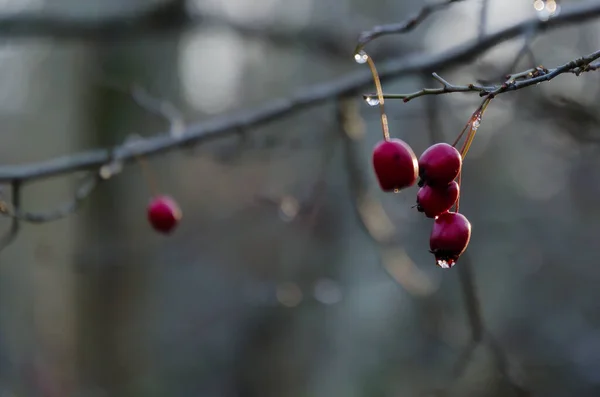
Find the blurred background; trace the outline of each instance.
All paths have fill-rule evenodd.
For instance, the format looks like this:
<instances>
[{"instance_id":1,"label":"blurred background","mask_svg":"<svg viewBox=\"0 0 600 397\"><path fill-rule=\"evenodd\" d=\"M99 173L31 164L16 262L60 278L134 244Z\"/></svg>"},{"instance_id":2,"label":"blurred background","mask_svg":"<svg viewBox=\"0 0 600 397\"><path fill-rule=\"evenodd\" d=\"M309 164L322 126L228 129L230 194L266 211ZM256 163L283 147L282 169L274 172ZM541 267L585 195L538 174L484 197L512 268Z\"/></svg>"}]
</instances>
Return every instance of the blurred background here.
<instances>
[{"instance_id":1,"label":"blurred background","mask_svg":"<svg viewBox=\"0 0 600 397\"><path fill-rule=\"evenodd\" d=\"M564 75L548 83L498 97L490 106L464 166L461 208L474 227L468 252L451 271L437 268L427 245L432 222L414 210L416 187L395 195L380 193L371 169L371 148L380 138L379 111L365 104L359 93L343 100L334 99L231 136L148 159L162 192L177 199L185 216L173 235L159 235L148 226L145 210L151 196L139 166L134 163L100 186L77 213L57 222L23 225L16 241L0 253L0 388L2 396L402 397L423 396L600 396L600 265L600 230L599 73L579 76ZM423 6L421 1L349 0L163 0L1 0L0 5L0 108L2 165L27 164L98 147L106 148L168 131L169 123L137 105L129 93L114 89L114 83L142 86L150 95L172 103L187 124L258 107L307 87L366 69L351 57L359 33L375 25L402 21ZM481 100L475 93L386 102L392 135L408 141L418 155L434 141L453 141ZM367 47L376 62L419 53L439 53L477 36L481 1L466 0L434 14L410 34L381 37ZM594 21L544 33L530 44L536 63L552 68L600 48L600 24ZM534 66L530 56L513 65L524 39L505 42L463 67L437 71L450 82L500 81L502 75ZM70 198L80 175L74 174L27 184L23 190L23 209L49 210ZM528 0L490 0L487 31L494 31L534 16L546 17ZM111 28L87 35L85 29L108 19L127 20L164 7L151 21L157 27L118 35ZM428 72L386 81L384 92L403 93L437 85ZM10 20L51 19L46 35L28 34L30 26L11 27ZM478 302L486 331L481 343L473 343ZM77 21L82 33L60 29L63 20ZM194 15L195 23L168 23L184 15ZM578 1L561 1L562 9Z\"/></svg>"}]
</instances>

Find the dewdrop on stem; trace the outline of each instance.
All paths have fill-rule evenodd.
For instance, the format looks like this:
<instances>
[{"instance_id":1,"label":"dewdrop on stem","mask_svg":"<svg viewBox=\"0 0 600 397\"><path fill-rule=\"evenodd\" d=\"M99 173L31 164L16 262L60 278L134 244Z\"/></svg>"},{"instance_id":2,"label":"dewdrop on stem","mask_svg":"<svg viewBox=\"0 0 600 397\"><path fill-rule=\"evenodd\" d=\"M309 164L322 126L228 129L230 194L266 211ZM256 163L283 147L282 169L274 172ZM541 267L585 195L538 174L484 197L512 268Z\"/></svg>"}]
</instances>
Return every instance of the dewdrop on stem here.
<instances>
[{"instance_id":1,"label":"dewdrop on stem","mask_svg":"<svg viewBox=\"0 0 600 397\"><path fill-rule=\"evenodd\" d=\"M365 51L361 50L355 54L354 57L355 61L360 64L363 64L367 62L368 58L368 56Z\"/></svg>"},{"instance_id":2,"label":"dewdrop on stem","mask_svg":"<svg viewBox=\"0 0 600 397\"><path fill-rule=\"evenodd\" d=\"M366 103L370 106L375 107L373 106L378 106L380 103L379 99L376 97L368 96L364 98Z\"/></svg>"},{"instance_id":3,"label":"dewdrop on stem","mask_svg":"<svg viewBox=\"0 0 600 397\"><path fill-rule=\"evenodd\" d=\"M373 60L368 55L359 53L354 56L358 60L357 55L367 63L372 74L377 94L377 104L379 107L383 139L376 144L373 150L372 159L373 167L380 186L383 191L397 193L402 189L412 186L416 181L418 177L418 162L413 150L407 143L399 139L390 137L388 123L384 108L384 98L380 80Z\"/></svg>"},{"instance_id":4,"label":"dewdrop on stem","mask_svg":"<svg viewBox=\"0 0 600 397\"><path fill-rule=\"evenodd\" d=\"M479 114L473 119L472 124L472 128L473 130L477 130L480 126L481 122L481 114Z\"/></svg>"}]
</instances>

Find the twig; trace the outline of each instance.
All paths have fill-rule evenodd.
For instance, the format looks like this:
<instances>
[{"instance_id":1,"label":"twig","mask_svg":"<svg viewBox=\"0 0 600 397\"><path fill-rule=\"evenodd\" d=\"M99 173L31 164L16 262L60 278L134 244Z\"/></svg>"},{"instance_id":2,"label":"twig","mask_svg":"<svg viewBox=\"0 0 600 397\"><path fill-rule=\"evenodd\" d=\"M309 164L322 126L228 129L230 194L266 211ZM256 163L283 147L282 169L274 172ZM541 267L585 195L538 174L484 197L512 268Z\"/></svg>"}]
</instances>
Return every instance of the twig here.
<instances>
[{"instance_id":1,"label":"twig","mask_svg":"<svg viewBox=\"0 0 600 397\"><path fill-rule=\"evenodd\" d=\"M173 135L179 135L184 131L185 127L184 117L178 109L174 105L167 101L156 98L151 95L139 85L134 85L131 89L131 95L135 102L142 108L163 118L169 123L170 127L169 133Z\"/></svg>"},{"instance_id":2,"label":"twig","mask_svg":"<svg viewBox=\"0 0 600 397\"><path fill-rule=\"evenodd\" d=\"M403 22L376 26L369 30L363 32L359 35L358 42L355 52L359 52L363 48L371 41L384 35L397 34L401 34L406 33L414 29L426 19L429 15L446 7L452 4L464 0L446 0L440 2L428 4L422 7L418 12L407 19Z\"/></svg>"},{"instance_id":3,"label":"twig","mask_svg":"<svg viewBox=\"0 0 600 397\"><path fill-rule=\"evenodd\" d=\"M90 173L77 188L73 198L56 209L46 212L25 212L20 210L18 202L15 205L14 197L15 191L21 191L13 187L13 198L12 209L4 208L3 214L13 218L13 225L19 221L31 223L45 223L61 219L77 211L84 200L90 195L101 180L99 173Z\"/></svg>"},{"instance_id":4,"label":"twig","mask_svg":"<svg viewBox=\"0 0 600 397\"><path fill-rule=\"evenodd\" d=\"M163 99L158 98L152 95L144 88L140 85L135 83L130 85L120 83L105 76L101 76L100 81L101 85L105 86L113 90L129 95L138 106L149 113L153 114L165 120L170 125L170 134L179 134L183 132L185 128L185 122L182 113L171 103ZM100 75L104 75L103 71Z\"/></svg>"},{"instance_id":5,"label":"twig","mask_svg":"<svg viewBox=\"0 0 600 397\"><path fill-rule=\"evenodd\" d=\"M17 236L20 229L20 223L18 218L13 218L11 222L10 228L4 236L0 240L0 252L12 243ZM20 208L21 202L21 183L18 181L12 181L12 198L11 203L13 208L17 209ZM8 209L4 206L1 211L4 212Z\"/></svg>"},{"instance_id":6,"label":"twig","mask_svg":"<svg viewBox=\"0 0 600 397\"><path fill-rule=\"evenodd\" d=\"M226 115L204 122L189 125L179 136L163 133L132 146L126 145L118 146L114 150L118 158L130 163L138 154L148 157L176 149L184 145L198 143L235 133L239 130L266 123L297 111L320 104L328 100L354 93L358 90L372 83L369 71L358 71L325 83L320 83L298 91L289 97L272 101L256 109ZM561 14L546 21L535 18L513 25L480 39L463 44L437 55L418 55L400 58L383 63L378 67L380 76L384 80L409 74L450 68L480 55L482 51L521 34L533 25L540 31L561 27L574 22L592 19L600 15L600 2L594 1L563 8ZM42 162L24 165L0 167L0 182L9 182L16 180L28 182L62 174L83 170L96 169L109 162L112 157L112 150L100 149L57 158Z\"/></svg>"},{"instance_id":7,"label":"twig","mask_svg":"<svg viewBox=\"0 0 600 397\"><path fill-rule=\"evenodd\" d=\"M507 76L507 81L500 85L490 86L486 86L475 84L469 84L465 86L453 85L442 78L435 72L431 76L443 85L439 88L424 88L416 92L405 94L384 94L384 98L389 99L402 99L407 102L415 98L427 95L437 95L449 93L466 92L478 92L481 97L488 95L496 96L505 92L514 91L543 82L549 81L562 74L567 73L572 73L579 75L584 72L598 70L598 64L589 64L600 57L600 50L583 57L570 61L563 65L553 69L546 69L542 67L538 67ZM374 97L375 94L366 94L362 96L366 99Z\"/></svg>"},{"instance_id":8,"label":"twig","mask_svg":"<svg viewBox=\"0 0 600 397\"><path fill-rule=\"evenodd\" d=\"M384 98L389 99L402 99L405 103L415 98L427 95L437 95L449 93L464 92L477 92L486 94L491 92L498 88L497 86L485 86L474 84L470 84L466 86L459 86L451 84L436 73L432 73L433 78L442 84L442 87L438 88L424 88L415 92L407 94L383 94ZM374 97L375 94L366 94L362 97L366 99Z\"/></svg>"}]
</instances>

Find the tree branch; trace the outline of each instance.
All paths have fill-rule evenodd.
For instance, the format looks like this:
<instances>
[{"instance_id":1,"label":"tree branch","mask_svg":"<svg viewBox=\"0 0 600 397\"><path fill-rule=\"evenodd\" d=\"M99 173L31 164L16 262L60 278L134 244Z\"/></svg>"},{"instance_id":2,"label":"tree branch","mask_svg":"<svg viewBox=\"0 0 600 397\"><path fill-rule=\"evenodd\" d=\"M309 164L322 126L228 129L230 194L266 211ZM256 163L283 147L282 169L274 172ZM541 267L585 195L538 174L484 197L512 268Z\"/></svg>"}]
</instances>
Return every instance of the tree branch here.
<instances>
[{"instance_id":1,"label":"tree branch","mask_svg":"<svg viewBox=\"0 0 600 397\"><path fill-rule=\"evenodd\" d=\"M56 209L46 212L25 212L20 210L18 203L13 200L12 209L8 209L4 203L3 213L13 218L13 225L18 224L18 221L23 221L31 223L45 223L61 219L77 211L83 202L93 191L102 179L99 174L93 172L87 176L76 190L73 198ZM17 190L17 195L21 190L13 188L13 196ZM0 247L4 246L0 242Z\"/></svg>"},{"instance_id":2,"label":"tree branch","mask_svg":"<svg viewBox=\"0 0 600 397\"><path fill-rule=\"evenodd\" d=\"M372 83L370 71L359 71L325 83L320 83L300 90L287 98L274 100L258 108L231 115L224 115L208 121L189 125L181 134L175 136L169 133L165 133L132 145L118 146L112 150L102 149L89 151L32 164L0 167L0 182L10 182L16 180L27 182L73 172L98 168L111 161L112 157L125 162L130 162L137 156L147 157L167 152L185 145L196 144L223 136L231 134L243 129L266 123L292 113L344 95L351 94ZM563 9L560 15L546 21L540 21L537 17L508 27L481 39L468 42L437 55L429 56L418 55L391 60L382 64L379 69L381 78L385 80L409 74L449 68L479 56L484 51L502 42L518 36L535 25L539 31L557 28L575 22L588 20L600 16L600 2L586 2Z\"/></svg>"},{"instance_id":3,"label":"tree branch","mask_svg":"<svg viewBox=\"0 0 600 397\"><path fill-rule=\"evenodd\" d=\"M463 86L451 84L436 73L432 73L432 77L442 84L442 87L436 88L424 88L416 92L405 94L383 94L384 98L389 99L402 99L407 102L415 98L427 95L439 95L448 93L467 92L478 92L481 97L488 95L496 96L506 92L519 90L539 83L549 81L562 74L567 73L572 73L578 75L585 72L597 70L598 65L591 63L600 57L600 49L598 51L568 62L558 67L549 70L542 67L538 67L507 76L507 81L500 85L490 86L484 86L473 83ZM375 93L362 95L366 101L377 96Z\"/></svg>"},{"instance_id":4,"label":"tree branch","mask_svg":"<svg viewBox=\"0 0 600 397\"><path fill-rule=\"evenodd\" d=\"M426 19L431 14L444 8L454 3L465 0L445 0L443 1L429 4L422 7L418 12L407 19L399 23L380 25L376 26L369 30L363 32L359 35L358 42L355 52L359 51L367 45L368 43L377 38L385 35L406 33L414 29Z\"/></svg>"}]
</instances>

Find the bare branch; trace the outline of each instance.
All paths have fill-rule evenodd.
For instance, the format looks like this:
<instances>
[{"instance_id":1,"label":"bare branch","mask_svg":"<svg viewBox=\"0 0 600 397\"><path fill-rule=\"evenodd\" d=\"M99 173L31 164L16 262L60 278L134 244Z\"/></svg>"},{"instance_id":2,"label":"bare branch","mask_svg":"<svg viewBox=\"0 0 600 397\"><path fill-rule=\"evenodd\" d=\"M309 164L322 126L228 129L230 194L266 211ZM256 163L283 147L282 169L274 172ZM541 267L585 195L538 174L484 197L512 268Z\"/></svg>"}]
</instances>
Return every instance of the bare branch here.
<instances>
[{"instance_id":1,"label":"bare branch","mask_svg":"<svg viewBox=\"0 0 600 397\"><path fill-rule=\"evenodd\" d=\"M437 88L425 88L415 92L407 94L385 94L383 95L385 99L402 99L405 103L415 98L428 95L437 95L449 93L464 92L477 92L486 94L493 91L498 87L494 86L483 86L475 84L470 84L466 86L459 86L451 84L436 73L432 73L432 77L441 83L443 87ZM362 95L364 99L375 98L375 93Z\"/></svg>"},{"instance_id":2,"label":"bare branch","mask_svg":"<svg viewBox=\"0 0 600 397\"><path fill-rule=\"evenodd\" d=\"M131 90L131 95L135 102L142 108L151 113L153 113L164 119L169 123L170 127L169 133L173 135L180 135L185 129L185 124L183 115L174 105L167 101L156 98L151 95L139 85L134 85Z\"/></svg>"},{"instance_id":3,"label":"bare branch","mask_svg":"<svg viewBox=\"0 0 600 397\"><path fill-rule=\"evenodd\" d=\"M15 205L14 196L15 189L13 186L13 201L11 209L7 208L6 203L3 203L3 213L13 219L13 225L19 221L31 223L45 223L61 219L77 211L84 200L90 195L101 180L100 174L91 172L83 181L77 189L73 198L56 209L46 212L25 212L20 210L18 203ZM17 189L18 193L21 191Z\"/></svg>"},{"instance_id":4,"label":"bare branch","mask_svg":"<svg viewBox=\"0 0 600 397\"><path fill-rule=\"evenodd\" d=\"M164 153L186 145L201 143L213 139L235 133L240 130L262 124L309 107L315 106L337 97L356 93L356 91L372 83L370 71L358 71L325 83L320 83L298 91L289 97L272 101L258 108L234 114L224 115L208 121L189 125L180 135L174 136L169 133L161 134L134 145L124 145L114 148L115 156L125 162L131 162L138 156L148 157ZM559 16L543 21L536 18L516 24L478 40L469 42L437 55L418 55L391 60L382 64L379 68L380 77L385 80L409 74L446 69L474 58L484 51L504 41L518 36L535 25L539 31L557 28L573 22L588 20L600 15L600 1L582 3L564 8ZM42 162L25 165L0 167L0 182L23 181L32 181L62 174L84 170L97 169L112 160L113 150L100 149L57 158Z\"/></svg>"},{"instance_id":5,"label":"bare branch","mask_svg":"<svg viewBox=\"0 0 600 397\"><path fill-rule=\"evenodd\" d=\"M484 86L472 83L465 86L454 85L446 81L436 73L432 74L433 78L443 85L439 88L424 88L416 92L405 94L383 94L384 98L389 99L402 99L407 102L415 98L427 95L437 95L449 93L466 92L478 92L480 96L484 96L489 95L496 96L505 92L514 91L544 82L549 81L562 74L567 73L572 73L579 75L584 72L593 71L598 70L598 64L592 64L590 63L600 57L600 50L574 60L570 61L563 65L549 70L542 67L538 67L507 76L507 81L500 85L490 86ZM375 97L375 93L362 95L365 100Z\"/></svg>"},{"instance_id":6,"label":"bare branch","mask_svg":"<svg viewBox=\"0 0 600 397\"><path fill-rule=\"evenodd\" d=\"M422 7L418 12L407 19L403 22L376 26L369 30L363 32L359 35L358 42L355 52L359 51L367 45L368 43L377 38L385 35L406 33L414 29L426 19L429 15L446 7L452 4L464 0L445 0L443 1L429 4Z\"/></svg>"}]
</instances>

